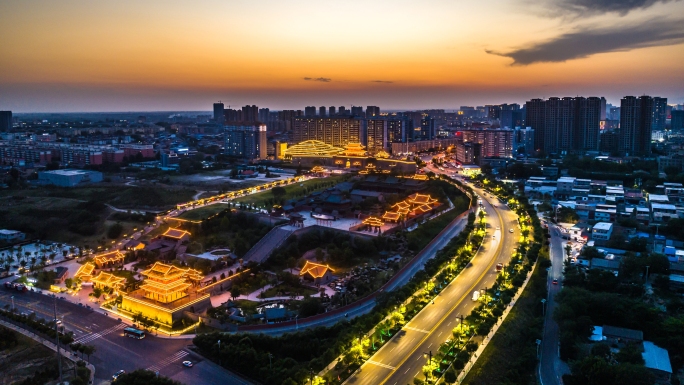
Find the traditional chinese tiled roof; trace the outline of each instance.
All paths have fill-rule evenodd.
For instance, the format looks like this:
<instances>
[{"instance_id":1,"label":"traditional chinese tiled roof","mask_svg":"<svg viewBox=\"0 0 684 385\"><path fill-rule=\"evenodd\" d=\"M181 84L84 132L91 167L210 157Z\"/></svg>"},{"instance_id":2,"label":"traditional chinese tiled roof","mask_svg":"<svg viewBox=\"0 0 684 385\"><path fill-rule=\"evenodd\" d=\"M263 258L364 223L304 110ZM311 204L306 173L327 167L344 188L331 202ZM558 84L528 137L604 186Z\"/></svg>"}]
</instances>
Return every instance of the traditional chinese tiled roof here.
<instances>
[{"instance_id":1,"label":"traditional chinese tiled roof","mask_svg":"<svg viewBox=\"0 0 684 385\"><path fill-rule=\"evenodd\" d=\"M300 275L308 274L314 278L320 278L324 276L328 270L334 272L334 270L330 268L326 265L317 264L307 260L304 266L300 271Z\"/></svg>"}]
</instances>

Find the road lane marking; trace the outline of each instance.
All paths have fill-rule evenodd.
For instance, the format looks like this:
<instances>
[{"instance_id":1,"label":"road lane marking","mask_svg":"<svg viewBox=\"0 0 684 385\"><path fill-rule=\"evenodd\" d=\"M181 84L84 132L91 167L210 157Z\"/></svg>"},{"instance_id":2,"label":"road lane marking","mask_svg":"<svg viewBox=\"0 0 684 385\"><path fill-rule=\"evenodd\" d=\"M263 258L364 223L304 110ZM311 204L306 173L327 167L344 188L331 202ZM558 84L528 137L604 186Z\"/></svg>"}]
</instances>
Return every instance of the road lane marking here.
<instances>
[{"instance_id":1,"label":"road lane marking","mask_svg":"<svg viewBox=\"0 0 684 385\"><path fill-rule=\"evenodd\" d=\"M405 326L402 328L406 329L423 333L429 334L431 332L423 329L415 328L409 326ZM414 338L415 340L415 337Z\"/></svg>"},{"instance_id":2,"label":"road lane marking","mask_svg":"<svg viewBox=\"0 0 684 385\"><path fill-rule=\"evenodd\" d=\"M374 361L372 360L367 360L366 362L371 364L385 368L392 370L396 370L396 368L392 366Z\"/></svg>"},{"instance_id":3,"label":"road lane marking","mask_svg":"<svg viewBox=\"0 0 684 385\"><path fill-rule=\"evenodd\" d=\"M405 372L404 374L408 374L406 373L410 370L410 366Z\"/></svg>"},{"instance_id":4,"label":"road lane marking","mask_svg":"<svg viewBox=\"0 0 684 385\"><path fill-rule=\"evenodd\" d=\"M494 256L481 274L470 287L449 311L447 311L444 315L435 325L436 325L433 329L444 321L448 315L452 313L459 305L461 305L470 292L482 281L489 272L498 258ZM412 354L419 348L420 344L428 338L428 335L425 335L420 342L416 345L414 347L396 367L401 367L411 354ZM503 242L499 242L494 253L495 256L500 256ZM499 210L495 210L499 219L500 224L504 223L503 219ZM386 377L379 385L385 384L390 377ZM477 257L477 253L473 258L473 260ZM452 281L450 285L454 283L456 281Z\"/></svg>"}]
</instances>

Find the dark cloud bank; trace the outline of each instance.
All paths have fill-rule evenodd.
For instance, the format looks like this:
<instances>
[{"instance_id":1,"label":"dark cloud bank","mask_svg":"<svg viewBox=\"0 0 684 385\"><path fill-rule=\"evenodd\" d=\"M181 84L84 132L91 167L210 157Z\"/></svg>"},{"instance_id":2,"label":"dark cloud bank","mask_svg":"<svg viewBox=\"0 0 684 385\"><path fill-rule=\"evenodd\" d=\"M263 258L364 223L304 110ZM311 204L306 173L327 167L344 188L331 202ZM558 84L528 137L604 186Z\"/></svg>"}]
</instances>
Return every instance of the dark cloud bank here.
<instances>
[{"instance_id":1,"label":"dark cloud bank","mask_svg":"<svg viewBox=\"0 0 684 385\"><path fill-rule=\"evenodd\" d=\"M512 58L514 65L526 65L543 62L563 62L569 60L583 58L596 54L610 52L627 51L640 48L678 44L684 42L684 20L671 20L653 19L637 25L622 25L608 28L596 29L583 29L579 26L576 31L560 35L548 41L533 43L525 47L505 52L486 50L486 53Z\"/></svg>"}]
</instances>

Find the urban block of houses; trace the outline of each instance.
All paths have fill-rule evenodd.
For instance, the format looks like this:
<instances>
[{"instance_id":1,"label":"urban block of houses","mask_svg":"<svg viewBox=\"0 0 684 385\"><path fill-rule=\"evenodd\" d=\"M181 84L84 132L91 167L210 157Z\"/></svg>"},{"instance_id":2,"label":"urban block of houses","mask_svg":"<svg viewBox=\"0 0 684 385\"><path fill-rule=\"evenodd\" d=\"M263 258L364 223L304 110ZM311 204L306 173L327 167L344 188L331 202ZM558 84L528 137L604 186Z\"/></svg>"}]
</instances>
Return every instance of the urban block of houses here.
<instances>
[{"instance_id":1,"label":"urban block of houses","mask_svg":"<svg viewBox=\"0 0 684 385\"><path fill-rule=\"evenodd\" d=\"M644 361L644 366L656 377L656 383L669 383L672 375L672 368L668 352L667 350L659 347L650 341L644 341L642 331L638 330L623 328L607 325L601 326L594 326L590 340L595 342L604 341L620 349L628 345L636 345L640 348L642 357Z\"/></svg>"}]
</instances>

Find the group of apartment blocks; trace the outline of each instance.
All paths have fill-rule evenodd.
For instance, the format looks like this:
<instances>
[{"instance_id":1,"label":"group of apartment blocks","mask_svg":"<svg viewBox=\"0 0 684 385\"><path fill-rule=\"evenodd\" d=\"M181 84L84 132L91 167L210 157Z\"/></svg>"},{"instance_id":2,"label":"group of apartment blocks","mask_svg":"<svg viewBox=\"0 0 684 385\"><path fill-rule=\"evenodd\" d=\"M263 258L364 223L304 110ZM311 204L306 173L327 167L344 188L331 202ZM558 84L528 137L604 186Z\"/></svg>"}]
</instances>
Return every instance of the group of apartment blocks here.
<instances>
[{"instance_id":1,"label":"group of apartment blocks","mask_svg":"<svg viewBox=\"0 0 684 385\"><path fill-rule=\"evenodd\" d=\"M8 141L2 141L0 145L0 162L4 164L27 165L35 164L44 165L58 159L62 164L85 165L100 165L104 163L122 163L126 157L132 159L141 156L145 158L155 158L155 152L152 145L124 144L116 146L100 146L50 142L13 143Z\"/></svg>"},{"instance_id":2,"label":"group of apartment blocks","mask_svg":"<svg viewBox=\"0 0 684 385\"><path fill-rule=\"evenodd\" d=\"M606 99L597 97L572 97L541 99L533 99L527 102L525 108L525 125L534 129L536 152L543 154L559 154L596 152L603 151L628 156L649 156L651 152L651 134L653 130L665 129L667 102L666 98L643 96L638 97L627 96L622 98L619 110L619 127L603 130L606 119Z\"/></svg>"},{"instance_id":3,"label":"group of apartment blocks","mask_svg":"<svg viewBox=\"0 0 684 385\"><path fill-rule=\"evenodd\" d=\"M525 184L525 192L529 195L541 195L546 194L553 195L559 202L560 206L572 208L578 215L580 219L601 222L614 222L622 218L632 218L646 225L663 222L673 218L684 218L684 188L681 183L665 183L656 187L656 193L652 194L644 193L640 188L627 188L619 181L609 181L586 179L565 176L553 181L544 177L530 177Z\"/></svg>"}]
</instances>

